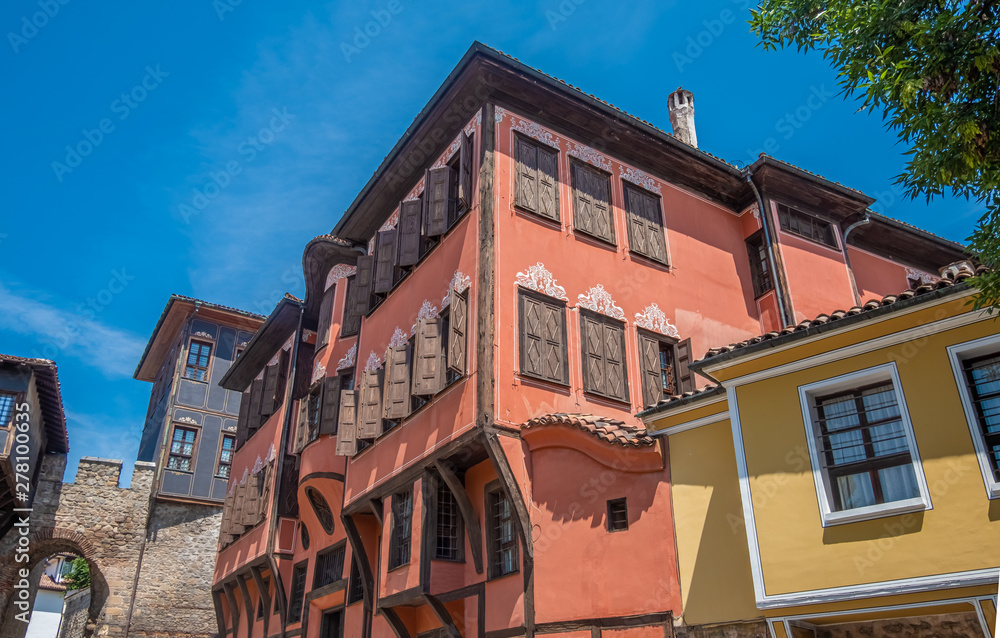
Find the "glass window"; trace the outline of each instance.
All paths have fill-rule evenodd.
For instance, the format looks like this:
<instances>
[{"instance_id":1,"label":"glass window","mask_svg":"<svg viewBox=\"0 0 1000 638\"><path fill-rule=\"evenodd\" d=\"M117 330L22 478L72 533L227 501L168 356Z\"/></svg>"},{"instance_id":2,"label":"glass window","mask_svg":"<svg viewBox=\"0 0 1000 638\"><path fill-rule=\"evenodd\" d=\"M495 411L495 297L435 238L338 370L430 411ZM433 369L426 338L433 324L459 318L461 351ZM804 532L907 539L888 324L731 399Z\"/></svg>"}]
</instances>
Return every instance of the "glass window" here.
<instances>
[{"instance_id":1,"label":"glass window","mask_svg":"<svg viewBox=\"0 0 1000 638\"><path fill-rule=\"evenodd\" d=\"M439 481L437 492L436 551L435 558L443 560L462 560L462 544L463 538L461 520L457 502L451 491L443 481Z\"/></svg>"},{"instance_id":2,"label":"glass window","mask_svg":"<svg viewBox=\"0 0 1000 638\"><path fill-rule=\"evenodd\" d=\"M514 525L513 507L505 492L500 488L491 490L487 494L487 504L489 519L490 547L490 577L495 578L513 573L519 570L517 537Z\"/></svg>"},{"instance_id":3,"label":"glass window","mask_svg":"<svg viewBox=\"0 0 1000 638\"><path fill-rule=\"evenodd\" d=\"M212 344L202 341L192 340L190 344L189 350L184 372L184 378L200 381L207 381L208 377L208 370L211 356Z\"/></svg>"},{"instance_id":4,"label":"glass window","mask_svg":"<svg viewBox=\"0 0 1000 638\"><path fill-rule=\"evenodd\" d=\"M392 531L390 547L389 570L394 569L409 562L410 558L412 511L412 489L405 492L393 494L392 499Z\"/></svg>"},{"instance_id":5,"label":"glass window","mask_svg":"<svg viewBox=\"0 0 1000 638\"><path fill-rule=\"evenodd\" d=\"M12 393L4 392L0 392L0 427L5 427L10 424L13 414L16 395Z\"/></svg>"},{"instance_id":6,"label":"glass window","mask_svg":"<svg viewBox=\"0 0 1000 638\"><path fill-rule=\"evenodd\" d=\"M233 454L235 446L235 436L231 435L223 435L222 440L222 445L218 462L217 476L227 478L230 476L231 467Z\"/></svg>"},{"instance_id":7,"label":"glass window","mask_svg":"<svg viewBox=\"0 0 1000 638\"><path fill-rule=\"evenodd\" d=\"M187 471L192 471L193 467L193 460L197 431L196 429L180 426L175 426L171 441L171 445L168 460L168 469Z\"/></svg>"}]
</instances>

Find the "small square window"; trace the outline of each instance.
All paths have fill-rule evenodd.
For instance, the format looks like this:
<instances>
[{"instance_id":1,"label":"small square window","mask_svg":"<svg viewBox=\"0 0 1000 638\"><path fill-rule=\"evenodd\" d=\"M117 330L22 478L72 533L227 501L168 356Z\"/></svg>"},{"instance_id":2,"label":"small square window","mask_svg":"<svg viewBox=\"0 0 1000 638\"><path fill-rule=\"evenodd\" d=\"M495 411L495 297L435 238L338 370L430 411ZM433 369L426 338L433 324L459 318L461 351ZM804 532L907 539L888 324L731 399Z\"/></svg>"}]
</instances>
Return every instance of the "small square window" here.
<instances>
[{"instance_id":1,"label":"small square window","mask_svg":"<svg viewBox=\"0 0 1000 638\"><path fill-rule=\"evenodd\" d=\"M342 544L338 546L317 554L315 572L313 582L312 589L316 589L330 584L343 579L343 570L346 550L346 546Z\"/></svg>"},{"instance_id":2,"label":"small square window","mask_svg":"<svg viewBox=\"0 0 1000 638\"><path fill-rule=\"evenodd\" d=\"M628 528L628 521L627 498L607 500L608 532L626 531Z\"/></svg>"},{"instance_id":3,"label":"small square window","mask_svg":"<svg viewBox=\"0 0 1000 638\"><path fill-rule=\"evenodd\" d=\"M175 426L171 441L169 454L167 468L172 470L189 471L193 471L193 458L195 451L195 443L197 436L197 429L180 426Z\"/></svg>"},{"instance_id":4,"label":"small square window","mask_svg":"<svg viewBox=\"0 0 1000 638\"><path fill-rule=\"evenodd\" d=\"M779 223L781 230L791 233L836 249L838 247L832 223L782 204L777 204Z\"/></svg>"}]
</instances>

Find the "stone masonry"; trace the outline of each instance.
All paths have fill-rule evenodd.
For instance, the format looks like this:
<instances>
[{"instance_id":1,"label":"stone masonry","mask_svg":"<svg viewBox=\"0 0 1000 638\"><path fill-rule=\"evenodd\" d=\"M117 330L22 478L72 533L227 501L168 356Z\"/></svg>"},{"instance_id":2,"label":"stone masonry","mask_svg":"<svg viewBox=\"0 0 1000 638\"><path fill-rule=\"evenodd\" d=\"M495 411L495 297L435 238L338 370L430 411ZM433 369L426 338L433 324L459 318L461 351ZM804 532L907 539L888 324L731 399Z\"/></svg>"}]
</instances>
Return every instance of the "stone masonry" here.
<instances>
[{"instance_id":1,"label":"stone masonry","mask_svg":"<svg viewBox=\"0 0 1000 638\"><path fill-rule=\"evenodd\" d=\"M19 568L34 570L47 557L59 552L69 552L87 558L91 572L90 603L81 630L64 638L143 636L197 638L215 638L217 631L211 595L211 579L222 507L151 501L155 464L137 461L130 488L119 487L122 461L85 457L80 462L74 484L62 483L66 455L46 455L42 461L27 538L29 561L15 562L18 533L8 533L0 542L0 638L23 638L26 624L17 620Z\"/></svg>"}]
</instances>

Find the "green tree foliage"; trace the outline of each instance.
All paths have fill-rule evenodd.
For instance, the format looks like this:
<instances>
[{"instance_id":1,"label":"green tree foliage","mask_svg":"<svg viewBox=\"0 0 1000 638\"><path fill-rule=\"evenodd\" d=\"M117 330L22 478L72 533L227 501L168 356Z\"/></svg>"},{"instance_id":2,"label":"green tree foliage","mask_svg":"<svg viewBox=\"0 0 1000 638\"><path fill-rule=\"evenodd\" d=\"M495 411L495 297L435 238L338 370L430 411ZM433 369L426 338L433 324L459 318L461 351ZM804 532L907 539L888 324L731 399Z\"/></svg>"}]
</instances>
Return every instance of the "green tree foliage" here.
<instances>
[{"instance_id":1,"label":"green tree foliage","mask_svg":"<svg viewBox=\"0 0 1000 638\"><path fill-rule=\"evenodd\" d=\"M77 557L71 562L72 570L64 577L68 591L90 587L90 568L85 558L81 557Z\"/></svg>"},{"instance_id":2,"label":"green tree foliage","mask_svg":"<svg viewBox=\"0 0 1000 638\"><path fill-rule=\"evenodd\" d=\"M908 161L905 172L897 177L909 196L932 198L947 192L981 202L986 209L969 241L969 251L994 270L976 280L982 291L975 305L992 309L1000 304L1000 200L997 193L1000 182L1000 0L939 1L879 0L763 0L749 22L766 50L795 45L801 51L820 50L839 73L839 83L848 96L858 97L869 111L880 109L887 124L907 146Z\"/></svg>"}]
</instances>

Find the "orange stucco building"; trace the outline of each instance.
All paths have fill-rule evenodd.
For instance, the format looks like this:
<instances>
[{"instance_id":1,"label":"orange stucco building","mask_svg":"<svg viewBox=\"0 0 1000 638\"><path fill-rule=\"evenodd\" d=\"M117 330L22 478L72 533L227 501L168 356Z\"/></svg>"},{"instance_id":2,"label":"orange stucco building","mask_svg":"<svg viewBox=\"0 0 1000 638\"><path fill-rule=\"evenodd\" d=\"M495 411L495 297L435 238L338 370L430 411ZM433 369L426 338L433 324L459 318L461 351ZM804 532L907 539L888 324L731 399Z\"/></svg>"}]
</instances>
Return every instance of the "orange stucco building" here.
<instances>
[{"instance_id":1,"label":"orange stucco building","mask_svg":"<svg viewBox=\"0 0 1000 638\"><path fill-rule=\"evenodd\" d=\"M294 635L415 638L426 634L494 638L556 634L572 638L608 633L625 638L671 635L681 607L666 445L648 436L636 413L664 398L702 385L687 364L714 345L745 339L870 295L889 294L959 258L962 247L869 211L872 198L766 156L743 170L695 148L693 97L680 89L669 97L673 136L478 43L471 48L332 230L304 247L305 301L284 297L221 382L244 396L213 589L221 636L255 638Z\"/></svg>"}]
</instances>

